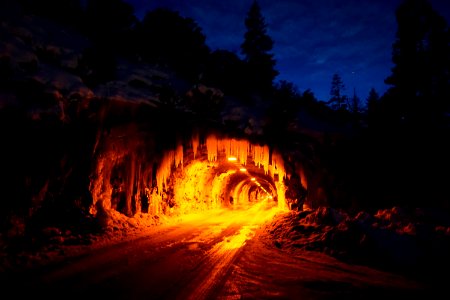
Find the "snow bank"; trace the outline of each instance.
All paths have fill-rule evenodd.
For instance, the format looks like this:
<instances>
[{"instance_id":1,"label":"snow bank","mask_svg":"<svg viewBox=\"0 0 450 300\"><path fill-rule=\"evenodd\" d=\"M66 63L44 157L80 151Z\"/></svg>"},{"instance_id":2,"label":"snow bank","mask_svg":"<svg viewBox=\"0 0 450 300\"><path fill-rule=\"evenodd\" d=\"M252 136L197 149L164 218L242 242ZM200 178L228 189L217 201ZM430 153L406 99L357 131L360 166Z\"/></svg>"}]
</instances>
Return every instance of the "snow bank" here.
<instances>
[{"instance_id":1,"label":"snow bank","mask_svg":"<svg viewBox=\"0 0 450 300\"><path fill-rule=\"evenodd\" d=\"M268 243L285 251L293 252L300 251L320 251L349 262L387 268L403 270L420 270L436 264L443 268L450 265L450 260L447 256L450 251L450 216L438 211L421 209L411 210L395 207L378 211L374 214L362 211L352 217L343 211L327 207L320 207L314 210L297 212L293 211L279 216L265 228L270 237Z\"/></svg>"}]
</instances>

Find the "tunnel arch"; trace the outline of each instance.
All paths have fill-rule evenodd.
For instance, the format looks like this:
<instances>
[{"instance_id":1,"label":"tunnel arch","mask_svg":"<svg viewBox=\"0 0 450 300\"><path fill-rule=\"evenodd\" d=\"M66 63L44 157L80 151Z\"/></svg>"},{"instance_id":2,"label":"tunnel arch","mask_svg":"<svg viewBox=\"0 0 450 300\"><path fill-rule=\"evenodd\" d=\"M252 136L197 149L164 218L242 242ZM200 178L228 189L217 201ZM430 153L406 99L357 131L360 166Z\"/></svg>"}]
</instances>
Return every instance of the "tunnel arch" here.
<instances>
[{"instance_id":1,"label":"tunnel arch","mask_svg":"<svg viewBox=\"0 0 450 300\"><path fill-rule=\"evenodd\" d=\"M221 207L236 208L244 204L248 205L264 197L276 202L279 198L273 174L284 173L278 169L282 169L282 165L275 167L263 164L270 160L264 156L269 156L269 148L264 146L255 146L245 140L231 139L227 138L219 139L215 135L210 135L205 140L204 148L200 143L196 154L185 160L182 173L177 179L173 186L175 199L179 201L178 205L183 214L193 210L201 210L212 209ZM255 154L253 149L259 149L255 151L260 158L259 164L254 161ZM287 206L283 203L278 206L283 207Z\"/></svg>"},{"instance_id":2,"label":"tunnel arch","mask_svg":"<svg viewBox=\"0 0 450 300\"><path fill-rule=\"evenodd\" d=\"M123 139L121 144L111 140L99 156L90 188L93 200L91 211L94 215L100 210L118 209L112 200L114 189L111 178L114 174L120 173L124 179L122 184L125 188L120 208L126 208L119 212L129 216L139 213L145 213L155 215L176 215L222 207L235 208L238 204L254 202L265 197L275 201L280 209L287 209L284 181L286 177L282 155L264 144L253 143L246 139L239 139L210 133L201 135L195 131L189 139L178 139L176 144L158 154L153 150L146 149L146 143Z\"/></svg>"}]
</instances>

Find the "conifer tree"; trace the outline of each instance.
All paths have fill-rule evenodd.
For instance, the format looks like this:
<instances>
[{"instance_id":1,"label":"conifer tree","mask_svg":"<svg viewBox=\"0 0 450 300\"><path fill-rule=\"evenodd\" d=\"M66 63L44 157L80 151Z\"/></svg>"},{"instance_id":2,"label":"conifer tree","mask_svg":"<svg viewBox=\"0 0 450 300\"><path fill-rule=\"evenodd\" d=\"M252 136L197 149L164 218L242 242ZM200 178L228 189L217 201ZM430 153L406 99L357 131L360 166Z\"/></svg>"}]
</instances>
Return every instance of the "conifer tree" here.
<instances>
[{"instance_id":1,"label":"conifer tree","mask_svg":"<svg viewBox=\"0 0 450 300\"><path fill-rule=\"evenodd\" d=\"M375 88L371 88L371 89L367 98L366 99L366 113L368 125L371 127L375 127L380 124L378 123L383 121L381 117L380 119L379 113L381 100L379 95Z\"/></svg>"},{"instance_id":2,"label":"conifer tree","mask_svg":"<svg viewBox=\"0 0 450 300\"><path fill-rule=\"evenodd\" d=\"M353 96L352 97L349 104L351 112L355 114L359 113L361 110L361 103L360 99L357 95L356 93L356 89L354 88Z\"/></svg>"},{"instance_id":3,"label":"conifer tree","mask_svg":"<svg viewBox=\"0 0 450 300\"><path fill-rule=\"evenodd\" d=\"M373 110L379 101L380 99L379 95L375 89L376 88L371 88L371 91L370 89L369 94L366 100L366 105L367 109L369 112Z\"/></svg>"},{"instance_id":4,"label":"conifer tree","mask_svg":"<svg viewBox=\"0 0 450 300\"><path fill-rule=\"evenodd\" d=\"M417 122L428 118L427 122L443 115L445 111L449 109L450 100L450 41L448 27L444 18L434 10L428 0L405 0L398 8L396 12L397 26L398 24L396 39L393 45L392 59L394 64L391 75L385 79L385 83L391 85L388 92L391 103L391 109L398 120L403 120L407 122Z\"/></svg>"},{"instance_id":5,"label":"conifer tree","mask_svg":"<svg viewBox=\"0 0 450 300\"><path fill-rule=\"evenodd\" d=\"M275 69L276 62L271 51L273 47L273 40L267 33L267 25L265 19L261 13L260 7L257 1L255 0L249 10L245 21L245 25L247 30L244 36L244 41L241 46L242 54L247 65L250 88L255 91L264 93L272 90L273 82L278 73Z\"/></svg>"},{"instance_id":6,"label":"conifer tree","mask_svg":"<svg viewBox=\"0 0 450 300\"><path fill-rule=\"evenodd\" d=\"M347 108L347 106L346 102L347 98L346 96L342 94L345 88L345 86L341 77L339 74L335 73L332 78L330 93L330 99L328 103L332 109L338 110Z\"/></svg>"}]
</instances>

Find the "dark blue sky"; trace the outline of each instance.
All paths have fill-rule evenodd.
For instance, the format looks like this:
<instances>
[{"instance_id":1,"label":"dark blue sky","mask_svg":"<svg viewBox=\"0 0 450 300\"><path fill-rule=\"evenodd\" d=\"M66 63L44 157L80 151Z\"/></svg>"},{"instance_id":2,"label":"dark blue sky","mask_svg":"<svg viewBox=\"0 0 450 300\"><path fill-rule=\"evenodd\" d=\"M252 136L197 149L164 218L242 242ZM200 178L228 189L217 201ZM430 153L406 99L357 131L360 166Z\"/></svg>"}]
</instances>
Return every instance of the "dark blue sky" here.
<instances>
[{"instance_id":1,"label":"dark blue sky","mask_svg":"<svg viewBox=\"0 0 450 300\"><path fill-rule=\"evenodd\" d=\"M302 92L310 88L319 100L328 100L332 75L336 73L340 74L346 88L344 93L352 97L354 88L358 96L363 100L367 98L370 88L374 87L380 95L389 87L384 84L384 79L390 74L391 64L391 51L397 27L395 16L395 10L402 0L258 0L268 27L268 33L274 41L273 53L277 62L276 68L280 73L276 80L284 79L294 83ZM245 31L244 19L253 0L125 0L134 5L136 14L140 18L149 10L159 7L165 7L179 12L181 16L193 18L202 29L207 38L206 42L212 50L219 49L230 50L240 55L240 48ZM450 0L431 0L436 11L450 20Z\"/></svg>"}]
</instances>

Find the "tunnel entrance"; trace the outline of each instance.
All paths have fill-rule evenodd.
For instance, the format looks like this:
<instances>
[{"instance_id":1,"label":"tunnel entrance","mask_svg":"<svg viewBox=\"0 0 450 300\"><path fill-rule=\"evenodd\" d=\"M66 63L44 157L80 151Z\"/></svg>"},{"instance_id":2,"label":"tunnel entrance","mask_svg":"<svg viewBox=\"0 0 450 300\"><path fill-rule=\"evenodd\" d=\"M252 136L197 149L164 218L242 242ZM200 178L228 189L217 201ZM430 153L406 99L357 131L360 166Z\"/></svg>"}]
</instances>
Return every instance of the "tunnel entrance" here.
<instances>
[{"instance_id":1,"label":"tunnel entrance","mask_svg":"<svg viewBox=\"0 0 450 300\"><path fill-rule=\"evenodd\" d=\"M148 144L141 140L115 140L107 141L102 153L98 157L95 172L92 177L90 188L93 201L91 208L92 214L112 210L129 217L140 215L175 217L218 209L239 210L246 210L259 203L282 210L287 210L285 195L286 189L284 184L285 174L284 163L281 154L271 149L266 145L254 144L245 139L237 139L209 134L202 137L195 133L187 142L179 142L171 149L166 149L160 153L151 148L152 143Z\"/></svg>"}]
</instances>

